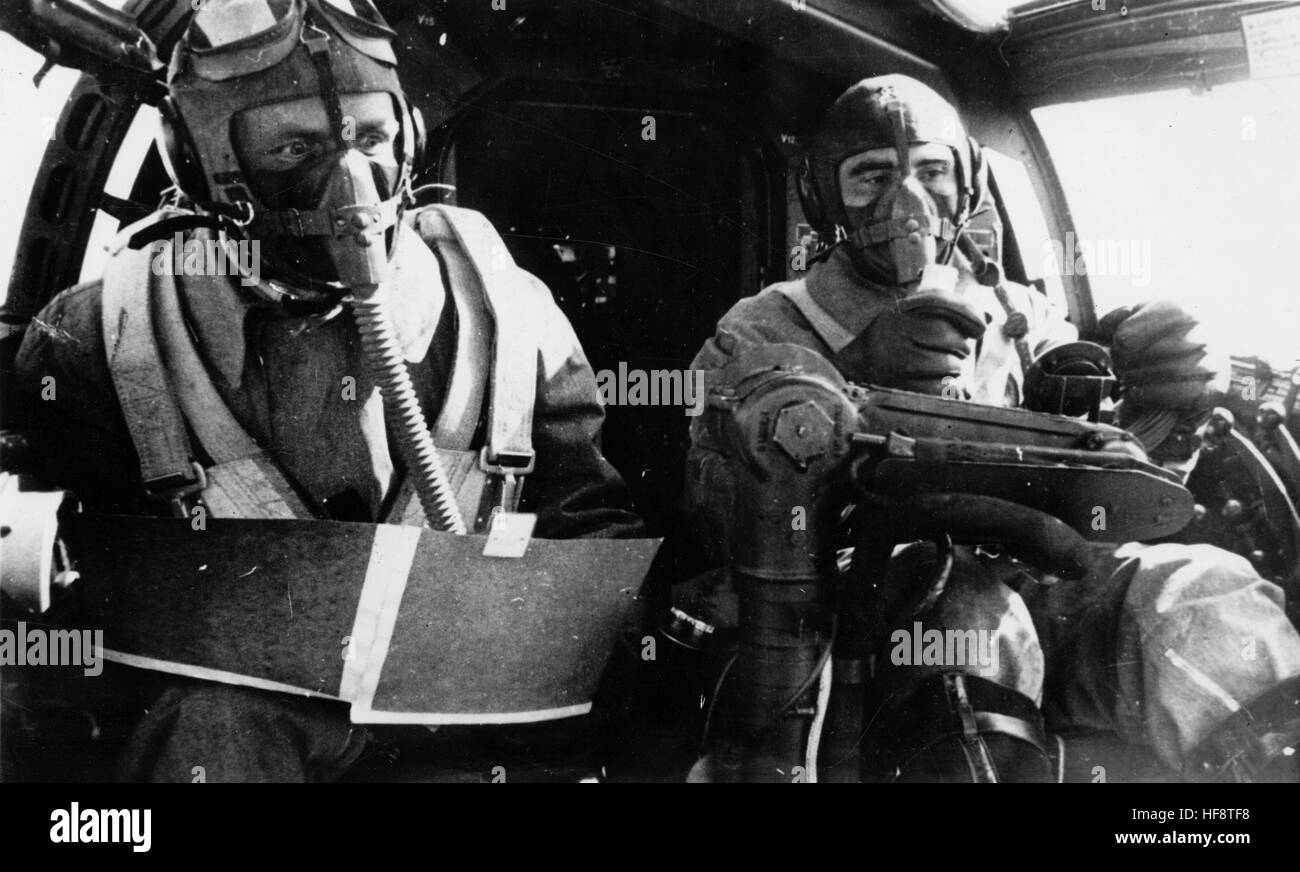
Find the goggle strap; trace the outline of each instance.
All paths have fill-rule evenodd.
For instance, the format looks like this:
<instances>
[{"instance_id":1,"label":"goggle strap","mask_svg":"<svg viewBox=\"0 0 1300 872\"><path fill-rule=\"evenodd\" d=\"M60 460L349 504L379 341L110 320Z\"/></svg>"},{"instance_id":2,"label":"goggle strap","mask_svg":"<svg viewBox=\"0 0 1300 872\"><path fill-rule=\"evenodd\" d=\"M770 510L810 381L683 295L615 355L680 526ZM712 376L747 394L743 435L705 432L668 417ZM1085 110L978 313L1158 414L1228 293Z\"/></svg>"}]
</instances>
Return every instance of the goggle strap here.
<instances>
[{"instance_id":1,"label":"goggle strap","mask_svg":"<svg viewBox=\"0 0 1300 872\"><path fill-rule=\"evenodd\" d=\"M304 21L300 38L307 47L311 59L316 70L320 86L320 94L325 103L336 143L342 148L347 148L348 144L344 138L344 118L336 81L330 59L329 47L330 35L311 21Z\"/></svg>"},{"instance_id":2,"label":"goggle strap","mask_svg":"<svg viewBox=\"0 0 1300 872\"><path fill-rule=\"evenodd\" d=\"M899 163L900 172L907 173L910 166L910 141L907 130L905 110L905 104L891 90L886 108L891 124L896 152Z\"/></svg>"}]
</instances>

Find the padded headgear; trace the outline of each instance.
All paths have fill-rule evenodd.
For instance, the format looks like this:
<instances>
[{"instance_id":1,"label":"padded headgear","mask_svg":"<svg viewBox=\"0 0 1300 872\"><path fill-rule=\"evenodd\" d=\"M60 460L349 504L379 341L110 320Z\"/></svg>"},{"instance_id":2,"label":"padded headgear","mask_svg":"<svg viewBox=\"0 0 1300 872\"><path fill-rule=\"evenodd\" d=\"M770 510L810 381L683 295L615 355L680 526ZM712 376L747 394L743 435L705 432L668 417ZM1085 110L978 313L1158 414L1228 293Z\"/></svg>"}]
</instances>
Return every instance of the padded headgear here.
<instances>
[{"instance_id":1,"label":"padded headgear","mask_svg":"<svg viewBox=\"0 0 1300 872\"><path fill-rule=\"evenodd\" d=\"M979 145L967 136L956 108L931 88L905 75L886 75L865 79L847 89L829 108L807 148L799 170L797 187L806 218L823 238L830 243L850 231L838 181L840 163L850 156L871 149L896 147L895 130L887 108L893 103L901 104L907 141L911 144L940 143L948 146L954 153L959 194L954 223L959 225L981 208L987 188L987 171Z\"/></svg>"},{"instance_id":2,"label":"padded headgear","mask_svg":"<svg viewBox=\"0 0 1300 872\"><path fill-rule=\"evenodd\" d=\"M401 129L397 146L401 167L399 189L407 183L424 150L423 120L402 91L390 42L394 34L370 6L367 19L344 15L330 0L205 0L174 51L168 73L169 94L161 105L160 150L172 182L192 200L225 203L246 202L256 209L262 208L246 181L232 138L232 119L240 111L257 106L322 94L318 71L306 42L314 36L327 47L337 94L385 91L392 95ZM255 11L275 17L276 24L253 39L221 44L215 19L249 15Z\"/></svg>"}]
</instances>

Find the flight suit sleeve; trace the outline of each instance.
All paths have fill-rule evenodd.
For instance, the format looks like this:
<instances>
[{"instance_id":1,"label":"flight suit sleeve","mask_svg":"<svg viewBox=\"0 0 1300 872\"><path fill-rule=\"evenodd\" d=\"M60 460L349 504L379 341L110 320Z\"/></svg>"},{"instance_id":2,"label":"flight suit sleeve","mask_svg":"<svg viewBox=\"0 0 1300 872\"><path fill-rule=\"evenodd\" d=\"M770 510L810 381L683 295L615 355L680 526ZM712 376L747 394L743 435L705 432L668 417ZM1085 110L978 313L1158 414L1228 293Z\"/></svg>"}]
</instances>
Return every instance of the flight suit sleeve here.
<instances>
[{"instance_id":1,"label":"flight suit sleeve","mask_svg":"<svg viewBox=\"0 0 1300 872\"><path fill-rule=\"evenodd\" d=\"M157 514L161 508L144 505L137 461L109 374L102 336L101 281L79 284L58 295L31 320L15 360L14 386L23 406L22 421L5 423L18 428L32 444L30 472L39 486L71 490L87 510L128 514Z\"/></svg>"},{"instance_id":2,"label":"flight suit sleeve","mask_svg":"<svg viewBox=\"0 0 1300 872\"><path fill-rule=\"evenodd\" d=\"M1019 406L1024 403L1024 386L1025 374L1014 340L1002 329L1010 315L989 288L983 288L986 311L990 326L982 340L978 358L973 362L974 374L972 397L976 402L998 405ZM1014 312L1024 314L1028 323L1028 332L1024 338L1031 361L1050 347L1077 340L1077 330L1066 318L1060 307L1052 305L1046 296L1032 288L1012 282L1005 282L1002 287Z\"/></svg>"},{"instance_id":3,"label":"flight suit sleeve","mask_svg":"<svg viewBox=\"0 0 1300 872\"><path fill-rule=\"evenodd\" d=\"M734 483L726 459L704 422L704 414L690 419L690 446L687 454L684 487L683 508L688 526L711 562L720 565L727 561L728 524L734 505ZM707 341L692 363L692 369L705 371L706 392L717 383L710 378L730 358L735 339L720 326L715 336Z\"/></svg>"},{"instance_id":4,"label":"flight suit sleeve","mask_svg":"<svg viewBox=\"0 0 1300 872\"><path fill-rule=\"evenodd\" d=\"M689 448L686 462L683 509L689 526L710 562L721 565L728 560L729 525L734 513L734 479L728 460L706 425L704 414L691 418ZM745 348L768 343L790 342L809 344L808 337L801 334L797 325L800 317L785 297L773 290L756 296L742 299L718 323L714 336L706 341L692 363L692 370L703 370L706 392L720 386L719 371Z\"/></svg>"},{"instance_id":5,"label":"flight suit sleeve","mask_svg":"<svg viewBox=\"0 0 1300 872\"><path fill-rule=\"evenodd\" d=\"M599 401L594 373L569 322L540 281L530 276L536 287L539 304L539 364L533 424L533 447L536 454L535 471L526 478L519 510L539 514L535 534L542 538L623 538L647 535L642 521L634 511L626 484L600 451L600 435L605 413Z\"/></svg>"},{"instance_id":6,"label":"flight suit sleeve","mask_svg":"<svg viewBox=\"0 0 1300 872\"><path fill-rule=\"evenodd\" d=\"M1066 319L1066 312L1059 306L1051 302L1045 294L1024 288L1032 314L1030 320L1031 324L1030 345L1032 352L1037 355L1053 346L1078 340L1078 329Z\"/></svg>"}]
</instances>

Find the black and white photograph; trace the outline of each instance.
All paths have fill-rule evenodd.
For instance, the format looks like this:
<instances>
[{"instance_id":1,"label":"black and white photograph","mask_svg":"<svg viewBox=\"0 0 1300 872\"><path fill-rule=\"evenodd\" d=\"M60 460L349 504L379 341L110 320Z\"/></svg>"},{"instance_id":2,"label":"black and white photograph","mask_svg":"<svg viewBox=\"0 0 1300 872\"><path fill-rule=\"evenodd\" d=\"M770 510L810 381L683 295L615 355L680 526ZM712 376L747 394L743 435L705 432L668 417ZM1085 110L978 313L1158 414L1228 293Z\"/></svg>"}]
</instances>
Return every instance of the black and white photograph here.
<instances>
[{"instance_id":1,"label":"black and white photograph","mask_svg":"<svg viewBox=\"0 0 1300 872\"><path fill-rule=\"evenodd\" d=\"M0 7L0 277L0 779L14 800L35 786L146 783L1296 783L1300 777L1300 288L1289 260L1300 237L1300 3L1268 0L7 0ZM1251 790L1137 804L1116 788L1093 828L1098 844L1251 845ZM132 789L123 809L64 790L40 808L39 843L119 842L146 853L164 802Z\"/></svg>"}]
</instances>

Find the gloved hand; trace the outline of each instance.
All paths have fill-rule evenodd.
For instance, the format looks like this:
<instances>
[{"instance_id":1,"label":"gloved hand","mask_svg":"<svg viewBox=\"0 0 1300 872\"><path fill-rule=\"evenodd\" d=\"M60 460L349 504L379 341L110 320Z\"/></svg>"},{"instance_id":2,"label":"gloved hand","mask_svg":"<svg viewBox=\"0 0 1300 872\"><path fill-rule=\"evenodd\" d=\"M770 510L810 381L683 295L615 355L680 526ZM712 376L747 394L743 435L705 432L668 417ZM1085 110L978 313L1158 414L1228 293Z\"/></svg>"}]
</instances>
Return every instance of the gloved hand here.
<instances>
[{"instance_id":1,"label":"gloved hand","mask_svg":"<svg viewBox=\"0 0 1300 872\"><path fill-rule=\"evenodd\" d=\"M961 374L963 363L974 351L974 341L983 331L976 328L982 325L964 304L943 302L943 305L962 306L947 317L938 306L921 311L903 311L895 307L888 307L877 316L866 330L840 352L833 362L848 379L887 387L938 395Z\"/></svg>"},{"instance_id":2,"label":"gloved hand","mask_svg":"<svg viewBox=\"0 0 1300 872\"><path fill-rule=\"evenodd\" d=\"M1213 407L1226 388L1228 360L1211 348L1197 319L1174 301L1158 300L1118 308L1106 315L1098 325L1101 342L1111 345L1111 355L1126 399L1147 409L1204 410Z\"/></svg>"}]
</instances>

